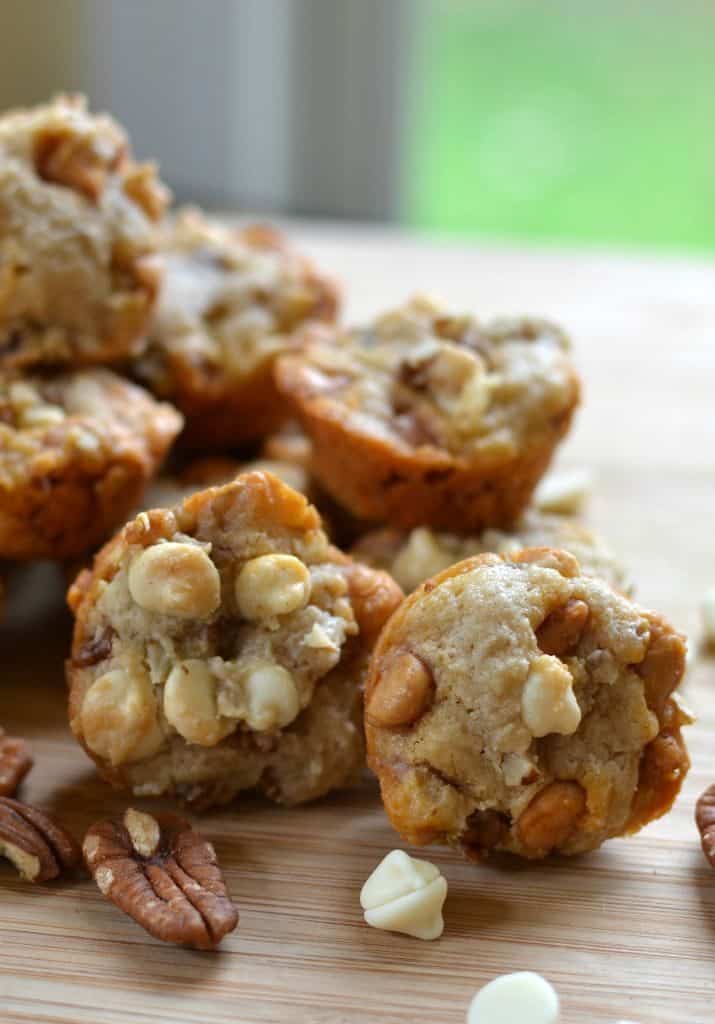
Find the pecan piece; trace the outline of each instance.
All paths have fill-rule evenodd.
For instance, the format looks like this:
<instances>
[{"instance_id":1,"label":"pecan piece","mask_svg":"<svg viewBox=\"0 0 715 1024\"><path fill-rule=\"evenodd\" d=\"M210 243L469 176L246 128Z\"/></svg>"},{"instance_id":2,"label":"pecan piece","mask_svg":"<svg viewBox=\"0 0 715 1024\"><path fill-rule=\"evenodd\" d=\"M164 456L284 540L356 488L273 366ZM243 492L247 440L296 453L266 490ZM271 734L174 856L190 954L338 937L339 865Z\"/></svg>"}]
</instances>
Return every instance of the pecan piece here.
<instances>
[{"instance_id":1,"label":"pecan piece","mask_svg":"<svg viewBox=\"0 0 715 1024\"><path fill-rule=\"evenodd\" d=\"M36 137L34 158L38 174L44 180L70 188L83 195L94 204L98 203L104 191L108 174L119 167L126 157L126 147L118 141L112 143L111 153L105 146L104 150L90 139L63 130L45 132Z\"/></svg>"},{"instance_id":2,"label":"pecan piece","mask_svg":"<svg viewBox=\"0 0 715 1024\"><path fill-rule=\"evenodd\" d=\"M7 736L0 726L0 796L13 796L22 781L32 767L33 761L25 741L19 738Z\"/></svg>"},{"instance_id":3,"label":"pecan piece","mask_svg":"<svg viewBox=\"0 0 715 1024\"><path fill-rule=\"evenodd\" d=\"M225 935L234 929L238 922L238 911L230 899L212 846L190 827L186 820L169 813L152 815L129 808L121 820L106 819L95 824L88 831L83 844L85 861L101 892L157 939L205 950L214 949Z\"/></svg>"},{"instance_id":4,"label":"pecan piece","mask_svg":"<svg viewBox=\"0 0 715 1024\"><path fill-rule=\"evenodd\" d=\"M57 821L38 809L6 797L0 797L0 854L14 864L23 879L33 882L43 882L56 877L62 872L74 869L81 860L79 847L75 840Z\"/></svg>"},{"instance_id":5,"label":"pecan piece","mask_svg":"<svg viewBox=\"0 0 715 1024\"><path fill-rule=\"evenodd\" d=\"M561 656L572 650L580 640L591 610L584 601L577 599L570 599L563 605L551 612L536 630L537 645L544 654L556 656Z\"/></svg>"},{"instance_id":6,"label":"pecan piece","mask_svg":"<svg viewBox=\"0 0 715 1024\"><path fill-rule=\"evenodd\" d=\"M687 649L685 639L681 634L674 631L662 616L651 613L649 617L650 621L650 636L649 645L642 662L635 666L635 671L643 679L646 702L662 724L664 711L669 697L679 684L685 671Z\"/></svg>"},{"instance_id":7,"label":"pecan piece","mask_svg":"<svg viewBox=\"0 0 715 1024\"><path fill-rule=\"evenodd\" d=\"M707 788L699 798L696 804L695 817L696 824L700 834L702 848L706 858L711 865L715 868L715 783Z\"/></svg>"},{"instance_id":8,"label":"pecan piece","mask_svg":"<svg viewBox=\"0 0 715 1024\"><path fill-rule=\"evenodd\" d=\"M411 725L430 707L435 693L435 684L431 672L422 660L407 650L399 650L390 655L380 668L376 684L367 701L366 710L367 719L373 725L389 728Z\"/></svg>"},{"instance_id":9,"label":"pecan piece","mask_svg":"<svg viewBox=\"0 0 715 1024\"><path fill-rule=\"evenodd\" d=\"M510 820L507 816L495 810L477 810L470 815L466 822L466 829L460 837L460 841L467 857L471 860L481 861L487 853L498 845L509 830Z\"/></svg>"},{"instance_id":10,"label":"pecan piece","mask_svg":"<svg viewBox=\"0 0 715 1024\"><path fill-rule=\"evenodd\" d=\"M517 827L520 840L529 851L540 854L545 854L563 844L572 834L586 809L586 793L576 781L554 781L536 794L518 820Z\"/></svg>"},{"instance_id":11,"label":"pecan piece","mask_svg":"<svg viewBox=\"0 0 715 1024\"><path fill-rule=\"evenodd\" d=\"M560 549L542 546L525 548L511 555L505 556L508 561L520 564L528 563L554 570L567 578L573 578L578 576L580 572L580 565L571 553Z\"/></svg>"}]
</instances>

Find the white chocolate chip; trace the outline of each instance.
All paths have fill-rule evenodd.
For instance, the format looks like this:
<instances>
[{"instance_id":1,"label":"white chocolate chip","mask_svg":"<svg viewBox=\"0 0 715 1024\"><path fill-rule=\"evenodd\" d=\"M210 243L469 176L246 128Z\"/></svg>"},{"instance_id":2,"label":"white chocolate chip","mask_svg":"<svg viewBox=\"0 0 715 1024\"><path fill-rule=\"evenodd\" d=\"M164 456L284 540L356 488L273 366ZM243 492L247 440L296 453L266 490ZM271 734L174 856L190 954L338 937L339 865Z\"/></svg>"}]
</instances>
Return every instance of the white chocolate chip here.
<instances>
[{"instance_id":1,"label":"white chocolate chip","mask_svg":"<svg viewBox=\"0 0 715 1024\"><path fill-rule=\"evenodd\" d=\"M559 999L554 989L547 980L535 973L524 971L497 977L481 989L472 1000L467 1013L467 1024L558 1024L560 1017Z\"/></svg>"},{"instance_id":2,"label":"white chocolate chip","mask_svg":"<svg viewBox=\"0 0 715 1024\"><path fill-rule=\"evenodd\" d=\"M331 637L323 626L316 622L312 626L310 631L306 635L304 641L305 645L311 648L320 650L323 649L337 652L340 648Z\"/></svg>"},{"instance_id":3,"label":"white chocolate chip","mask_svg":"<svg viewBox=\"0 0 715 1024\"><path fill-rule=\"evenodd\" d=\"M304 607L310 599L311 587L310 573L304 563L292 555L276 553L253 558L244 564L236 580L236 598L240 614L251 622L291 613Z\"/></svg>"},{"instance_id":4,"label":"white chocolate chip","mask_svg":"<svg viewBox=\"0 0 715 1024\"><path fill-rule=\"evenodd\" d=\"M406 542L394 559L391 570L395 578L407 592L414 590L421 582L432 577L453 563L455 559L451 552L440 543L440 538L427 527L419 527L412 530Z\"/></svg>"},{"instance_id":5,"label":"white chocolate chip","mask_svg":"<svg viewBox=\"0 0 715 1024\"><path fill-rule=\"evenodd\" d=\"M64 421L66 417L64 412L60 407L48 405L42 405L38 406L31 406L22 410L20 417L20 423L23 428L36 429L43 429L58 425Z\"/></svg>"},{"instance_id":6,"label":"white chocolate chip","mask_svg":"<svg viewBox=\"0 0 715 1024\"><path fill-rule=\"evenodd\" d=\"M413 858L401 850L393 850L378 865L364 884L360 896L360 900L366 922L375 928L403 933L425 940L437 939L442 934L444 927L442 909L447 893L447 883L436 866L426 861Z\"/></svg>"},{"instance_id":7,"label":"white chocolate chip","mask_svg":"<svg viewBox=\"0 0 715 1024\"><path fill-rule=\"evenodd\" d=\"M586 469L556 470L545 477L540 483L534 495L534 503L539 511L548 513L567 514L576 514L581 510L592 488L592 476Z\"/></svg>"},{"instance_id":8,"label":"white chocolate chip","mask_svg":"<svg viewBox=\"0 0 715 1024\"><path fill-rule=\"evenodd\" d=\"M707 645L715 645L715 586L706 591L702 601L701 612L703 627L703 636Z\"/></svg>"},{"instance_id":9,"label":"white chocolate chip","mask_svg":"<svg viewBox=\"0 0 715 1024\"><path fill-rule=\"evenodd\" d=\"M205 663L199 659L189 659L177 664L169 674L164 689L164 712L168 721L184 739L191 743L209 747L214 746L235 729L236 723L221 716L218 711L216 693L217 680Z\"/></svg>"},{"instance_id":10,"label":"white chocolate chip","mask_svg":"<svg viewBox=\"0 0 715 1024\"><path fill-rule=\"evenodd\" d=\"M253 731L263 731L282 728L291 723L297 716L300 710L299 695L291 673L281 666L267 661L256 660L246 666L240 677L246 705L245 721Z\"/></svg>"},{"instance_id":11,"label":"white chocolate chip","mask_svg":"<svg viewBox=\"0 0 715 1024\"><path fill-rule=\"evenodd\" d=\"M521 785L525 780L529 779L534 782L540 773L532 761L520 754L514 753L506 753L502 762L502 774L506 785L511 786Z\"/></svg>"},{"instance_id":12,"label":"white chocolate chip","mask_svg":"<svg viewBox=\"0 0 715 1024\"><path fill-rule=\"evenodd\" d=\"M159 748L163 739L158 723L156 702L149 679L139 673L117 668L97 678L85 694L80 714L82 736L89 749L113 766L152 756Z\"/></svg>"},{"instance_id":13,"label":"white chocolate chip","mask_svg":"<svg viewBox=\"0 0 715 1024\"><path fill-rule=\"evenodd\" d=\"M129 590L134 601L145 610L185 618L206 618L220 606L221 594L220 578L217 569L204 549L197 545L177 542L167 542L148 547L132 562L128 576Z\"/></svg>"},{"instance_id":14,"label":"white chocolate chip","mask_svg":"<svg viewBox=\"0 0 715 1024\"><path fill-rule=\"evenodd\" d=\"M542 737L550 733L570 735L575 732L581 722L581 711L573 691L573 678L567 667L556 656L542 655L533 662L522 692L521 705L522 718L533 737Z\"/></svg>"}]
</instances>

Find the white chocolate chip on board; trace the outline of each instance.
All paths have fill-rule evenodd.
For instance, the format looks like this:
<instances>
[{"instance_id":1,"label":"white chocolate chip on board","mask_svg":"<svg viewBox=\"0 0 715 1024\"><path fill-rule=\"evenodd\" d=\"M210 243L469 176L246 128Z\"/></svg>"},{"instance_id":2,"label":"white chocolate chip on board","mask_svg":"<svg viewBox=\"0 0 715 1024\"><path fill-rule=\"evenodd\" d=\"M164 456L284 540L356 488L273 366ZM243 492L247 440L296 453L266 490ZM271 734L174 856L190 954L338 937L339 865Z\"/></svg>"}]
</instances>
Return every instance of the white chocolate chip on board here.
<instances>
[{"instance_id":1,"label":"white chocolate chip on board","mask_svg":"<svg viewBox=\"0 0 715 1024\"><path fill-rule=\"evenodd\" d=\"M467 1024L558 1024L560 1017L559 999L554 989L546 979L533 972L524 971L500 976L491 981L476 994L469 1007L467 1015Z\"/></svg>"},{"instance_id":2,"label":"white chocolate chip on board","mask_svg":"<svg viewBox=\"0 0 715 1024\"><path fill-rule=\"evenodd\" d=\"M437 939L442 934L444 927L442 909L447 893L447 883L436 866L426 861L413 858L401 850L393 850L378 865L364 884L359 897L366 922L375 928L399 932L425 940Z\"/></svg>"}]
</instances>

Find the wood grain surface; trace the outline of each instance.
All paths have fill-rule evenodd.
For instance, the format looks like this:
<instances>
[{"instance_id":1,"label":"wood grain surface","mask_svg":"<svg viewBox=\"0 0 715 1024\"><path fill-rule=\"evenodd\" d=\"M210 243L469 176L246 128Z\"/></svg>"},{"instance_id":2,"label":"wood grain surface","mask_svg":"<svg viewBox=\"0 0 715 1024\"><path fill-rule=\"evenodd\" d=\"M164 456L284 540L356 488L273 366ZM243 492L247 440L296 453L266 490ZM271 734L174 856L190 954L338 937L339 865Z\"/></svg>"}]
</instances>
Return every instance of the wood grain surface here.
<instances>
[{"instance_id":1,"label":"wood grain surface","mask_svg":"<svg viewBox=\"0 0 715 1024\"><path fill-rule=\"evenodd\" d=\"M555 984L562 998L564 1024L608 1024L624 1018L646 1024L711 1024L715 1019L715 875L702 858L693 821L694 798L715 776L715 663L699 651L699 602L706 587L715 583L715 265L650 258L430 244L367 229L321 231L299 224L294 232L349 288L349 315L366 316L420 289L438 294L461 310L549 313L571 329L585 383L585 405L559 461L592 469L596 482L588 518L626 558L635 576L641 601L668 614L690 637L693 660L684 691L700 722L687 732L694 766L675 811L631 840L615 840L591 856L516 867L470 866L445 848L428 850L449 881L444 937L432 944L370 929L363 923L358 901L359 887L381 857L399 843L384 817L374 783L303 809L281 810L251 798L202 820L201 829L214 842L242 916L239 928L214 955L161 946L104 900L89 880L33 887L18 881L9 865L0 861L0 1020L4 1022L166 1022L428 1024L463 1022L471 994L494 975L519 969L539 970ZM56 572L37 567L14 579L9 621L0 631L0 723L31 741L37 764L21 795L59 814L79 837L94 819L127 804L100 782L67 731L62 665L70 629Z\"/></svg>"}]
</instances>

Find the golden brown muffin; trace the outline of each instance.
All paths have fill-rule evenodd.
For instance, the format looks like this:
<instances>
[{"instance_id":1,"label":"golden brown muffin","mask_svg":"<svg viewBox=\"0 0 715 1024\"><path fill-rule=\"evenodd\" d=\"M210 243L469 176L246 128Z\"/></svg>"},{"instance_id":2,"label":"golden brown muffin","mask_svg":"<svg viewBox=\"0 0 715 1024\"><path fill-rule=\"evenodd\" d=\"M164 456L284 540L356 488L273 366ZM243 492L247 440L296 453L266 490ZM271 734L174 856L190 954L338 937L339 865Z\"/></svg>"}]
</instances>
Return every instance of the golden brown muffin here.
<instances>
[{"instance_id":1,"label":"golden brown muffin","mask_svg":"<svg viewBox=\"0 0 715 1024\"><path fill-rule=\"evenodd\" d=\"M265 436L286 420L286 405L275 389L272 366L277 355L286 349L288 334L309 319L333 321L338 306L335 285L320 275L305 257L291 248L277 231L257 225L238 230L206 220L197 210L185 210L166 226L161 246L167 270L159 307L145 350L132 368L137 377L160 397L170 399L186 416L186 426L181 442L189 448L224 449Z\"/></svg>"},{"instance_id":2,"label":"golden brown muffin","mask_svg":"<svg viewBox=\"0 0 715 1024\"><path fill-rule=\"evenodd\" d=\"M381 626L403 595L387 574L354 564L328 543L317 513L307 500L267 472L249 472L226 485L195 494L173 509L140 513L97 555L93 570L81 574L68 597L77 621L68 673L71 727L107 780L138 795L174 793L202 806L228 801L241 790L258 788L280 803L300 803L351 782L365 759L361 720L361 686L366 660Z\"/></svg>"},{"instance_id":3,"label":"golden brown muffin","mask_svg":"<svg viewBox=\"0 0 715 1024\"><path fill-rule=\"evenodd\" d=\"M658 615L641 609L602 581L582 574L574 557L556 549L536 548L509 555L483 554L454 565L420 586L395 612L383 630L371 660L366 687L366 727L369 762L380 781L385 808L396 830L413 843L450 842L477 859L490 850L508 851L531 859L553 853L576 854L597 848L606 838L631 833L670 808L690 765L679 727L690 720L671 696L685 668L685 639Z\"/></svg>"},{"instance_id":4,"label":"golden brown muffin","mask_svg":"<svg viewBox=\"0 0 715 1024\"><path fill-rule=\"evenodd\" d=\"M629 595L633 588L622 565L602 540L580 522L557 515L546 515L530 509L509 532L491 528L475 535L460 535L433 531L426 527L417 527L410 532L387 528L373 530L361 537L350 552L354 558L376 568L384 569L391 574L406 593L412 592L423 582L452 565L481 553L492 552L499 554L512 553L526 547L548 546L566 550L577 558L583 574L596 576Z\"/></svg>"},{"instance_id":5,"label":"golden brown muffin","mask_svg":"<svg viewBox=\"0 0 715 1024\"><path fill-rule=\"evenodd\" d=\"M484 327L469 317L452 317L424 300L416 299L403 308L383 316L365 330L348 331L317 326L298 333L302 349L282 356L277 363L277 381L313 444L312 467L320 484L359 519L383 521L401 529L426 524L444 530L477 531L489 526L507 527L523 511L557 444L568 429L579 395L579 382L568 356L569 343L559 328L545 322L525 319L496 321Z\"/></svg>"},{"instance_id":6,"label":"golden brown muffin","mask_svg":"<svg viewBox=\"0 0 715 1024\"><path fill-rule=\"evenodd\" d=\"M154 476L182 424L181 415L169 405L158 403L148 393L106 369L90 369L49 376L0 374L0 558L23 560L40 558L69 559L80 555L102 542L136 505L147 481Z\"/></svg>"},{"instance_id":7,"label":"golden brown muffin","mask_svg":"<svg viewBox=\"0 0 715 1024\"><path fill-rule=\"evenodd\" d=\"M169 196L151 164L134 163L124 131L110 116L89 114L84 98L60 96L46 106L10 112L0 118L0 366L9 369L42 363L82 365L121 360L135 351L153 312L161 280L161 262L157 257L156 221L160 219Z\"/></svg>"}]
</instances>

